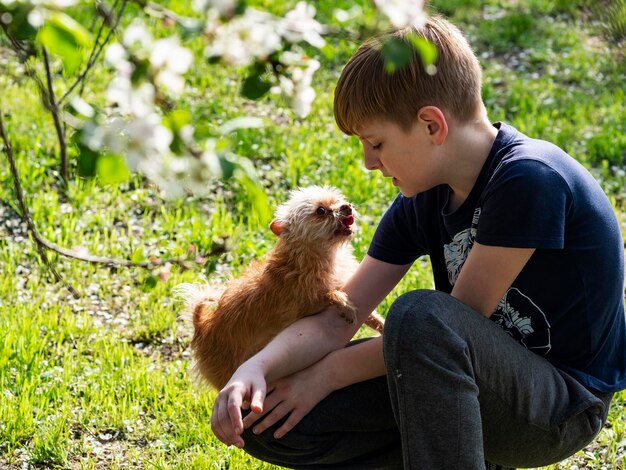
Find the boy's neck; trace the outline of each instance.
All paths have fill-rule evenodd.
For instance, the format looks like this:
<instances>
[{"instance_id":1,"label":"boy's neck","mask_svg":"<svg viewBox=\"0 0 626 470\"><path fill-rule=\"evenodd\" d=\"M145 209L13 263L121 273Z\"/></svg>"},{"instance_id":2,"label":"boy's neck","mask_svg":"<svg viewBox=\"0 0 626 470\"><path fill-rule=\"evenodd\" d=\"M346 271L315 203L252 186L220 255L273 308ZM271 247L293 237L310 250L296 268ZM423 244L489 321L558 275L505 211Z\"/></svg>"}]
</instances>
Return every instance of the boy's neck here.
<instances>
[{"instance_id":1,"label":"boy's neck","mask_svg":"<svg viewBox=\"0 0 626 470\"><path fill-rule=\"evenodd\" d=\"M485 114L476 120L468 123L453 125L448 135L446 143L450 145L450 150L447 154L450 161L448 162L447 183L450 188L450 195L448 205L448 210L453 211L463 203L471 191L491 150L498 131L490 122Z\"/></svg>"}]
</instances>

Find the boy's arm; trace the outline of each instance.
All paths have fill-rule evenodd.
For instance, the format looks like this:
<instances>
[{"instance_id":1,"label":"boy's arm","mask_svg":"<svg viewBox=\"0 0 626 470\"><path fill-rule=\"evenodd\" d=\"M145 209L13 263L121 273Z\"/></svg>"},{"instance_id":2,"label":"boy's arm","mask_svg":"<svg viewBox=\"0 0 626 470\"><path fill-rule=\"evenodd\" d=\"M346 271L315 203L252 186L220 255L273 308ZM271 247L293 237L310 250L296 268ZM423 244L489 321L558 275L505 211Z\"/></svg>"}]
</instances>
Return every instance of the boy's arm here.
<instances>
[{"instance_id":1,"label":"boy's arm","mask_svg":"<svg viewBox=\"0 0 626 470\"><path fill-rule=\"evenodd\" d=\"M475 242L460 272L451 294L469 306L487 317L491 316L499 302L535 251L533 248L514 248L482 245Z\"/></svg>"},{"instance_id":2,"label":"boy's arm","mask_svg":"<svg viewBox=\"0 0 626 470\"><path fill-rule=\"evenodd\" d=\"M212 428L217 437L224 443L244 446L240 435L243 430L240 407L244 401L250 404L253 412L262 413L266 390L266 384L305 368L317 361L330 352L344 347L367 317L393 288L409 269L410 265L394 265L366 256L343 289L357 310L357 320L354 324L347 323L341 315L333 308L328 309L322 313L304 318L291 325L274 338L264 349L240 366L224 389L219 393L214 405L212 417Z\"/></svg>"},{"instance_id":3,"label":"boy's arm","mask_svg":"<svg viewBox=\"0 0 626 470\"><path fill-rule=\"evenodd\" d=\"M254 434L260 434L286 416L289 418L273 433L275 438L281 438L288 432L321 401L332 392L352 384L384 375L386 371L383 356L382 335L332 352L309 367L268 385L268 392L264 404L264 413L259 414L251 412L243 420L244 428L248 428L254 424L253 430Z\"/></svg>"}]
</instances>

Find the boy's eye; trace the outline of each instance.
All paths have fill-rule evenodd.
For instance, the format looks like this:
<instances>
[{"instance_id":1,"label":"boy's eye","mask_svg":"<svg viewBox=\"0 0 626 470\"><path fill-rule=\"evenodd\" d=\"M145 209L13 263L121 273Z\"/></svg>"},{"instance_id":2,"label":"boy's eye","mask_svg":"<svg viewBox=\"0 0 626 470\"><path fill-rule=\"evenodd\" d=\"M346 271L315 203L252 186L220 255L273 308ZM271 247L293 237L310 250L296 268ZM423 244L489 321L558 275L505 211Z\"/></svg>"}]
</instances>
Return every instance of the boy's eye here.
<instances>
[{"instance_id":1,"label":"boy's eye","mask_svg":"<svg viewBox=\"0 0 626 470\"><path fill-rule=\"evenodd\" d=\"M316 214L319 215L325 215L327 211L326 209L322 207L318 207L316 211Z\"/></svg>"},{"instance_id":2,"label":"boy's eye","mask_svg":"<svg viewBox=\"0 0 626 470\"><path fill-rule=\"evenodd\" d=\"M380 149L382 145L382 143L378 143L380 144L372 145L372 147L375 151L376 150Z\"/></svg>"}]
</instances>

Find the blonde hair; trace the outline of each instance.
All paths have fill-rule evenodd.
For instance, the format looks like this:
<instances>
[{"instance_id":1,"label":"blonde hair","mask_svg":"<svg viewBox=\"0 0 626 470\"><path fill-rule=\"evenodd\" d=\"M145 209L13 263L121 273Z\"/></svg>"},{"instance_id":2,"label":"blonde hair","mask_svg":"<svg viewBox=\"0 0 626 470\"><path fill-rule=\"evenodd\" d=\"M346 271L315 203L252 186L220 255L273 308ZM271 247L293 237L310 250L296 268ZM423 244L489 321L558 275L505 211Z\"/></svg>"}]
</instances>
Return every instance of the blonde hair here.
<instances>
[{"instance_id":1,"label":"blonde hair","mask_svg":"<svg viewBox=\"0 0 626 470\"><path fill-rule=\"evenodd\" d=\"M473 119L482 108L481 91L481 71L479 63L467 41L457 28L442 17L431 16L423 26L405 28L370 39L360 46L343 69L335 89L334 108L335 119L340 129L348 135L354 135L359 127L374 118L390 120L405 130L409 129L415 121L418 109L428 105L436 106L463 123ZM387 40L398 40L409 46L412 51L408 64L392 73L385 70L385 62L381 49ZM427 40L437 48L436 71L433 75L428 73L419 54L414 48L409 37L412 33Z\"/></svg>"}]
</instances>

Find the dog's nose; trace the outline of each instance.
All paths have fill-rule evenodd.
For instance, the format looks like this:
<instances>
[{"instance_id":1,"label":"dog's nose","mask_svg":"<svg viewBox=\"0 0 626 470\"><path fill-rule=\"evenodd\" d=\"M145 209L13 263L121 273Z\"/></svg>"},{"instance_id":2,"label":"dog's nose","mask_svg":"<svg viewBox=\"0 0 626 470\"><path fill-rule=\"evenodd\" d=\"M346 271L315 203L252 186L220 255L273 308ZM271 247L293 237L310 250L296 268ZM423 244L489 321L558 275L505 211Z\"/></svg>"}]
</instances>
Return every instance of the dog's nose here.
<instances>
[{"instance_id":1,"label":"dog's nose","mask_svg":"<svg viewBox=\"0 0 626 470\"><path fill-rule=\"evenodd\" d=\"M349 204L345 204L340 207L340 211L346 215L351 215L352 213L352 206Z\"/></svg>"}]
</instances>

